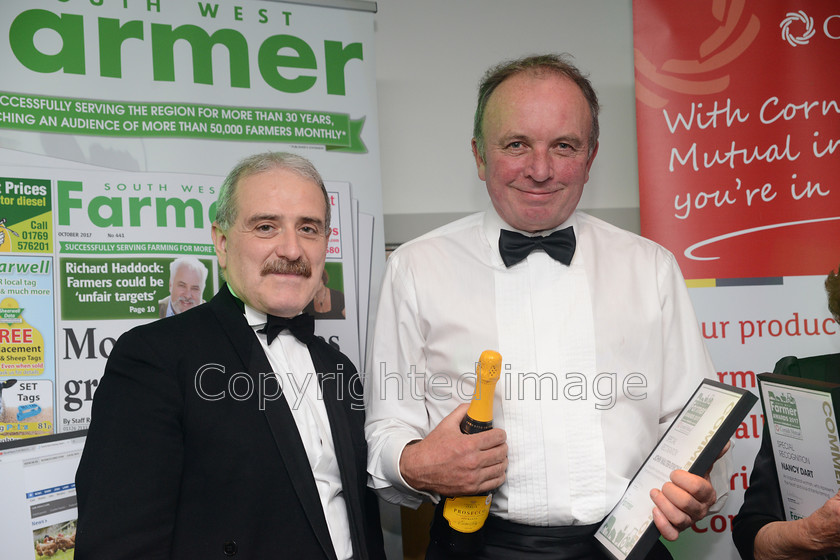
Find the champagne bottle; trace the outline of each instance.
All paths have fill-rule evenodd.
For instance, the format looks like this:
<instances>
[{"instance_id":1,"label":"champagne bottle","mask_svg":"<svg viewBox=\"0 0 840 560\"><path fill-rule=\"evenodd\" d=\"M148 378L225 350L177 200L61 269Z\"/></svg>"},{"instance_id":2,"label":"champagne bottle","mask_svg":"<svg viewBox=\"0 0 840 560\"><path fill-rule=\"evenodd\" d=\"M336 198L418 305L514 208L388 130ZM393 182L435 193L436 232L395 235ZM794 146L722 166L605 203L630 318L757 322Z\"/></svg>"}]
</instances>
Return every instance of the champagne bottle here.
<instances>
[{"instance_id":1,"label":"champagne bottle","mask_svg":"<svg viewBox=\"0 0 840 560\"><path fill-rule=\"evenodd\" d=\"M435 510L431 531L432 545L439 551L451 557L467 557L477 552L483 544L483 526L488 516L492 499L492 492L476 496L442 497ZM480 357L476 369L476 388L466 415L459 426L463 434L476 434L493 428L493 400L496 383L500 377L502 360L501 354L491 350L485 350Z\"/></svg>"}]
</instances>

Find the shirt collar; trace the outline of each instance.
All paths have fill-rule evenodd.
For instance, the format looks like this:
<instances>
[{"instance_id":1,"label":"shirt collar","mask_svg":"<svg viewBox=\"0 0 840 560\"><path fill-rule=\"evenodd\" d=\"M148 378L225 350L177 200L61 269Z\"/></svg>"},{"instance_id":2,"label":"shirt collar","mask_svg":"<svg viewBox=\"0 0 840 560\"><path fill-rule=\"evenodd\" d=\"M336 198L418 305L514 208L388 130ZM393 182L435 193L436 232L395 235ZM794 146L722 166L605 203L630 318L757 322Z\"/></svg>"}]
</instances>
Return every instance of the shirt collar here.
<instances>
[{"instance_id":1,"label":"shirt collar","mask_svg":"<svg viewBox=\"0 0 840 560\"><path fill-rule=\"evenodd\" d=\"M267 322L267 318L266 314L255 309L244 303L244 314L249 325L250 326L255 328L264 326Z\"/></svg>"},{"instance_id":2,"label":"shirt collar","mask_svg":"<svg viewBox=\"0 0 840 560\"><path fill-rule=\"evenodd\" d=\"M254 328L264 326L267 321L267 314L257 310L246 303L238 297L232 287L228 283L226 285L230 292L241 306L243 312L249 325Z\"/></svg>"}]
</instances>

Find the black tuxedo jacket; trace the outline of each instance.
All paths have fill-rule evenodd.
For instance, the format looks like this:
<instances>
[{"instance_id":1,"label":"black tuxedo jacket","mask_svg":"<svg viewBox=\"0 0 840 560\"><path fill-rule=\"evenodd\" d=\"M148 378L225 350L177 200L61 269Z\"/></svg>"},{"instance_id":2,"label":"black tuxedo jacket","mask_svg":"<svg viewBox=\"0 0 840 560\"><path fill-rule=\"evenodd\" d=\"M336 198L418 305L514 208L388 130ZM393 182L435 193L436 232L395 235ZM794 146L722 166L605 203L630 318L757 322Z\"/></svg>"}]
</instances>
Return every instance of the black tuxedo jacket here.
<instances>
[{"instance_id":1,"label":"black tuxedo jacket","mask_svg":"<svg viewBox=\"0 0 840 560\"><path fill-rule=\"evenodd\" d=\"M76 478L79 513L75 557L79 560L155 559L270 558L333 559L335 555L313 476L296 425L263 350L226 285L210 302L178 315L136 328L122 335L113 348L94 398L89 433ZM360 381L354 377L356 369L344 355L319 339L308 346L321 383L337 455L350 524L354 559L384 558L378 508L374 494L366 489L366 446Z\"/></svg>"}]
</instances>

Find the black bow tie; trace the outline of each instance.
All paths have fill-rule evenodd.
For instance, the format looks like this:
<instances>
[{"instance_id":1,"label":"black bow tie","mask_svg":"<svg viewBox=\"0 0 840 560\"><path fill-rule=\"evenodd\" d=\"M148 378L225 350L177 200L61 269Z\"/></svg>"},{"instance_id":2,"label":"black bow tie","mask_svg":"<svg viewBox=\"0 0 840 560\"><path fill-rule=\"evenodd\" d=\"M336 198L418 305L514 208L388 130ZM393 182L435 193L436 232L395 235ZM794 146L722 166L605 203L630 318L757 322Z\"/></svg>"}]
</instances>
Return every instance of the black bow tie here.
<instances>
[{"instance_id":1,"label":"black bow tie","mask_svg":"<svg viewBox=\"0 0 840 560\"><path fill-rule=\"evenodd\" d=\"M499 244L499 252L506 267L510 267L523 260L536 248L541 248L552 258L568 266L571 262L576 246L576 242L573 227L569 226L561 230L556 231L548 236L529 237L519 233L502 229L500 233Z\"/></svg>"},{"instance_id":2,"label":"black bow tie","mask_svg":"<svg viewBox=\"0 0 840 560\"><path fill-rule=\"evenodd\" d=\"M292 318L287 318L267 315L267 321L265 327L256 332L265 333L267 337L267 343L270 345L275 338L286 328L300 341L307 344L311 341L314 336L314 317L307 313L302 313Z\"/></svg>"}]
</instances>

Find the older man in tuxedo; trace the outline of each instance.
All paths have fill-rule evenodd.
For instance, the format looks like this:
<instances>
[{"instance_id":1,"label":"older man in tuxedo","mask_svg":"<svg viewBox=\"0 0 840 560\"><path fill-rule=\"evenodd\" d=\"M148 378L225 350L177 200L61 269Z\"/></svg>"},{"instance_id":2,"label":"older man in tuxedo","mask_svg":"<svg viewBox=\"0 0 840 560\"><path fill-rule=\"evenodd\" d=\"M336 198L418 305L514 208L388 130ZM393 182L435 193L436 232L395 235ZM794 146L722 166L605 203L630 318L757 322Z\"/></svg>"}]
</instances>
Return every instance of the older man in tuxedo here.
<instances>
[{"instance_id":1,"label":"older man in tuxedo","mask_svg":"<svg viewBox=\"0 0 840 560\"><path fill-rule=\"evenodd\" d=\"M228 282L210 302L185 312L129 331L116 342L94 399L92 424L77 476L79 513L76 559L162 558L302 558L344 559L384 558L376 500L366 489L363 407L353 398L354 365L313 333L312 317L301 312L318 288L329 235L329 202L320 175L306 159L289 154L267 153L244 159L229 175L222 186L212 236L218 260Z\"/></svg>"}]
</instances>

